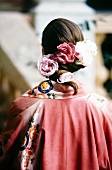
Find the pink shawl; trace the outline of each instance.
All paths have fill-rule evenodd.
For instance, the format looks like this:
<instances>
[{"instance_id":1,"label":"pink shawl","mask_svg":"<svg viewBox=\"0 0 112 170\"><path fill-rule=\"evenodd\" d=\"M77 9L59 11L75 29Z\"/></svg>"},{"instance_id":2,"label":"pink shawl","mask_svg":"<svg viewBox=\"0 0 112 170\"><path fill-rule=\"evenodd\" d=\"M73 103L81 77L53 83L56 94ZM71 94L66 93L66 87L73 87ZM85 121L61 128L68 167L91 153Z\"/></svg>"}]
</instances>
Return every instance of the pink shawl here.
<instances>
[{"instance_id":1,"label":"pink shawl","mask_svg":"<svg viewBox=\"0 0 112 170\"><path fill-rule=\"evenodd\" d=\"M11 108L6 124L0 136L0 140L2 144L3 154L0 158L0 169L3 170L105 170L112 170L112 109L110 105L108 100L103 97L89 91L84 85L77 81L78 87L79 87L77 95L73 95L73 89L69 87L65 86L61 84L53 84L53 89L49 93L45 94L39 92L38 87L35 88L27 92L13 102Z\"/></svg>"}]
</instances>

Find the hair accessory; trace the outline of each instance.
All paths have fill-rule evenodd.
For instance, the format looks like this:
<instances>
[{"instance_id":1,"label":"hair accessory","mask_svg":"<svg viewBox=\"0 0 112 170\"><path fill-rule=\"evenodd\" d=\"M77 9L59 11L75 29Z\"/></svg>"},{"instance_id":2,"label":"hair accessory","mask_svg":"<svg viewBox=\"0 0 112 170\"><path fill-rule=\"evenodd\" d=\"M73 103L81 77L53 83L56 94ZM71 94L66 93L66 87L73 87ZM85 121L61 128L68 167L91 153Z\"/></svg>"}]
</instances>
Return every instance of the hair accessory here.
<instances>
[{"instance_id":1,"label":"hair accessory","mask_svg":"<svg viewBox=\"0 0 112 170\"><path fill-rule=\"evenodd\" d=\"M57 51L53 54L44 55L41 60L42 61L38 62L38 68L41 74L44 76L48 77L53 74L58 70L58 63L65 64L69 63L73 63L73 62L77 65L82 65L87 66L92 63L93 58L97 53L97 48L95 43L89 40L85 40L85 41L76 42L78 43L75 45L74 44L69 42L65 42L57 46Z\"/></svg>"},{"instance_id":2,"label":"hair accessory","mask_svg":"<svg viewBox=\"0 0 112 170\"><path fill-rule=\"evenodd\" d=\"M73 73L69 72L64 72L66 73L61 74L59 78L57 80L58 83L63 83L67 82L72 81L74 80L74 76Z\"/></svg>"},{"instance_id":3,"label":"hair accessory","mask_svg":"<svg viewBox=\"0 0 112 170\"><path fill-rule=\"evenodd\" d=\"M42 61L38 62L38 68L40 72L43 76L49 77L51 75L55 73L56 70L57 72L58 68L58 63L55 61L48 58L50 56L48 55L49 56L45 56L40 60Z\"/></svg>"},{"instance_id":4,"label":"hair accessory","mask_svg":"<svg viewBox=\"0 0 112 170\"><path fill-rule=\"evenodd\" d=\"M97 49L96 45L93 41L87 40L78 42L77 43L75 47L77 52L81 54L82 56L82 61L78 60L75 61L75 64L78 64L76 65L81 64L85 66L86 66L90 65L93 59L93 58L97 53Z\"/></svg>"},{"instance_id":5,"label":"hair accessory","mask_svg":"<svg viewBox=\"0 0 112 170\"><path fill-rule=\"evenodd\" d=\"M49 56L49 58L58 62L59 63L65 64L68 63L72 63L77 59L81 61L82 61L82 57L79 52L76 51L75 46L73 43L67 42L69 43L65 42L64 43L59 45L58 47L57 45L57 52L56 52L53 54Z\"/></svg>"}]
</instances>

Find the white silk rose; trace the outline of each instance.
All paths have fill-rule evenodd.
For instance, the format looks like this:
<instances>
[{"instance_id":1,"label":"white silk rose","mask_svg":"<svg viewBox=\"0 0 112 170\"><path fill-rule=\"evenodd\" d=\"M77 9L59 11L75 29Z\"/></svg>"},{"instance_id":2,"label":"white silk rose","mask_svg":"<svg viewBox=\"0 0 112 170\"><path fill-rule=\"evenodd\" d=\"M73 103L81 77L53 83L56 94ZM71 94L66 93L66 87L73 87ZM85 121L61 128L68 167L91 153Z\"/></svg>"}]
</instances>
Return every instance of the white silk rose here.
<instances>
[{"instance_id":1,"label":"white silk rose","mask_svg":"<svg viewBox=\"0 0 112 170\"><path fill-rule=\"evenodd\" d=\"M74 80L74 76L73 73L69 72L64 72L66 73L61 74L57 80L58 83L63 83L67 82L72 81Z\"/></svg>"},{"instance_id":2,"label":"white silk rose","mask_svg":"<svg viewBox=\"0 0 112 170\"><path fill-rule=\"evenodd\" d=\"M88 40L84 40L86 41L78 42L77 43L75 47L77 52L79 52L82 56L83 58L81 62L80 61L76 61L76 64L81 63L86 66L90 65L93 59L93 58L97 53L97 48L96 44L92 41Z\"/></svg>"},{"instance_id":3,"label":"white silk rose","mask_svg":"<svg viewBox=\"0 0 112 170\"><path fill-rule=\"evenodd\" d=\"M38 70L40 71L41 75L48 77L53 74L58 70L58 63L57 62L46 57L43 57L39 63L38 61Z\"/></svg>"},{"instance_id":4,"label":"white silk rose","mask_svg":"<svg viewBox=\"0 0 112 170\"><path fill-rule=\"evenodd\" d=\"M97 53L97 47L95 43L95 42L89 40L85 40L85 42L87 46L89 49L90 54L93 56L95 56Z\"/></svg>"}]
</instances>

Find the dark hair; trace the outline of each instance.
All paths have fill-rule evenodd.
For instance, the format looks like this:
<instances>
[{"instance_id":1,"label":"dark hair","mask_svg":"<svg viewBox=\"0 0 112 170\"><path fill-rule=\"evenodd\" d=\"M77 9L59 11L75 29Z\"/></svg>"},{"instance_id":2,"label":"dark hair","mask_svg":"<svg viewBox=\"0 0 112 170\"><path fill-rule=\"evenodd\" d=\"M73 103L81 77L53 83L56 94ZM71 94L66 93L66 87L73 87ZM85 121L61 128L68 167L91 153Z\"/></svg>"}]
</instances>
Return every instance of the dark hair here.
<instances>
[{"instance_id":1,"label":"dark hair","mask_svg":"<svg viewBox=\"0 0 112 170\"><path fill-rule=\"evenodd\" d=\"M47 54L51 54L57 51L57 46L64 42L71 42L75 44L79 41L83 41L84 39L82 32L78 26L79 25L77 25L73 22L66 19L60 18L56 19L55 19L50 22L45 28L42 35L42 45L44 49L44 53Z\"/></svg>"},{"instance_id":2,"label":"dark hair","mask_svg":"<svg viewBox=\"0 0 112 170\"><path fill-rule=\"evenodd\" d=\"M59 18L52 20L45 28L42 34L42 46L44 50L44 54L46 55L48 54L52 54L56 52L57 50L57 46L65 42L73 42L71 43L75 44L79 41L83 41L84 39L82 32L78 25L77 25L73 22L67 19L62 18ZM75 63L69 64L60 64L59 62L59 70L49 77L51 80L56 81L62 73L67 72L67 71L74 72L85 67L82 65L76 65ZM76 83L72 82L66 82L68 83L64 83L64 84L72 86L74 88L74 92L76 95L78 87Z\"/></svg>"}]
</instances>

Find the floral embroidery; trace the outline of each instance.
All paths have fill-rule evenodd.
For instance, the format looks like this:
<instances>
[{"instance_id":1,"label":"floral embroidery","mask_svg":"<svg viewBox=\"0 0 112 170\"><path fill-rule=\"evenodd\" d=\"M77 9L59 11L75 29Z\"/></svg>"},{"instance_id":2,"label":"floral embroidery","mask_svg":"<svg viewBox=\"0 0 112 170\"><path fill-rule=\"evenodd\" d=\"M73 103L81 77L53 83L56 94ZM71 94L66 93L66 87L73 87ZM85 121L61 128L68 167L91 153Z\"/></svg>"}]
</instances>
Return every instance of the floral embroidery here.
<instances>
[{"instance_id":1,"label":"floral embroidery","mask_svg":"<svg viewBox=\"0 0 112 170\"><path fill-rule=\"evenodd\" d=\"M42 108L41 102L33 116L29 122L29 123L28 129L23 139L20 150L18 157L20 162L21 168L21 170L31 170L33 166L33 164L35 160L35 155L37 144L38 135L39 131L39 125L42 115L41 106Z\"/></svg>"},{"instance_id":2,"label":"floral embroidery","mask_svg":"<svg viewBox=\"0 0 112 170\"><path fill-rule=\"evenodd\" d=\"M56 97L57 96L53 93L48 93L47 95L49 99L55 99Z\"/></svg>"},{"instance_id":3,"label":"floral embroidery","mask_svg":"<svg viewBox=\"0 0 112 170\"><path fill-rule=\"evenodd\" d=\"M31 140L36 138L36 130L37 130L35 125L33 125L29 130L29 136Z\"/></svg>"},{"instance_id":4,"label":"floral embroidery","mask_svg":"<svg viewBox=\"0 0 112 170\"><path fill-rule=\"evenodd\" d=\"M102 96L95 93L92 93L86 98L93 101L94 100L95 101L96 99L97 104L100 108L104 107L106 102L106 98Z\"/></svg>"},{"instance_id":5,"label":"floral embroidery","mask_svg":"<svg viewBox=\"0 0 112 170\"><path fill-rule=\"evenodd\" d=\"M40 84L38 87L39 92L43 93L47 93L51 91L53 88L53 86L50 80L46 81L48 80L44 81L41 83Z\"/></svg>"},{"instance_id":6,"label":"floral embroidery","mask_svg":"<svg viewBox=\"0 0 112 170\"><path fill-rule=\"evenodd\" d=\"M32 98L48 99L61 99L69 97L69 98L73 98L75 96L70 92L69 94L68 92L66 93L56 91L54 87L53 87L55 83L53 85L51 81L47 80L44 81L39 84L39 85L32 89L30 89L25 93L21 96L28 96Z\"/></svg>"},{"instance_id":7,"label":"floral embroidery","mask_svg":"<svg viewBox=\"0 0 112 170\"><path fill-rule=\"evenodd\" d=\"M38 130L34 124L29 130L27 134L24 138L20 149L22 151L19 156L22 160L24 162L22 163L23 169L24 170L24 168L26 168L31 164L32 164L35 159L34 154L36 150L37 137L38 135L37 130Z\"/></svg>"},{"instance_id":8,"label":"floral embroidery","mask_svg":"<svg viewBox=\"0 0 112 170\"><path fill-rule=\"evenodd\" d=\"M47 98L47 95L45 94L38 94L37 97L40 98Z\"/></svg>"},{"instance_id":9,"label":"floral embroidery","mask_svg":"<svg viewBox=\"0 0 112 170\"><path fill-rule=\"evenodd\" d=\"M22 142L20 150L22 151L23 150L27 147L29 140L29 138L28 133L26 133Z\"/></svg>"}]
</instances>

